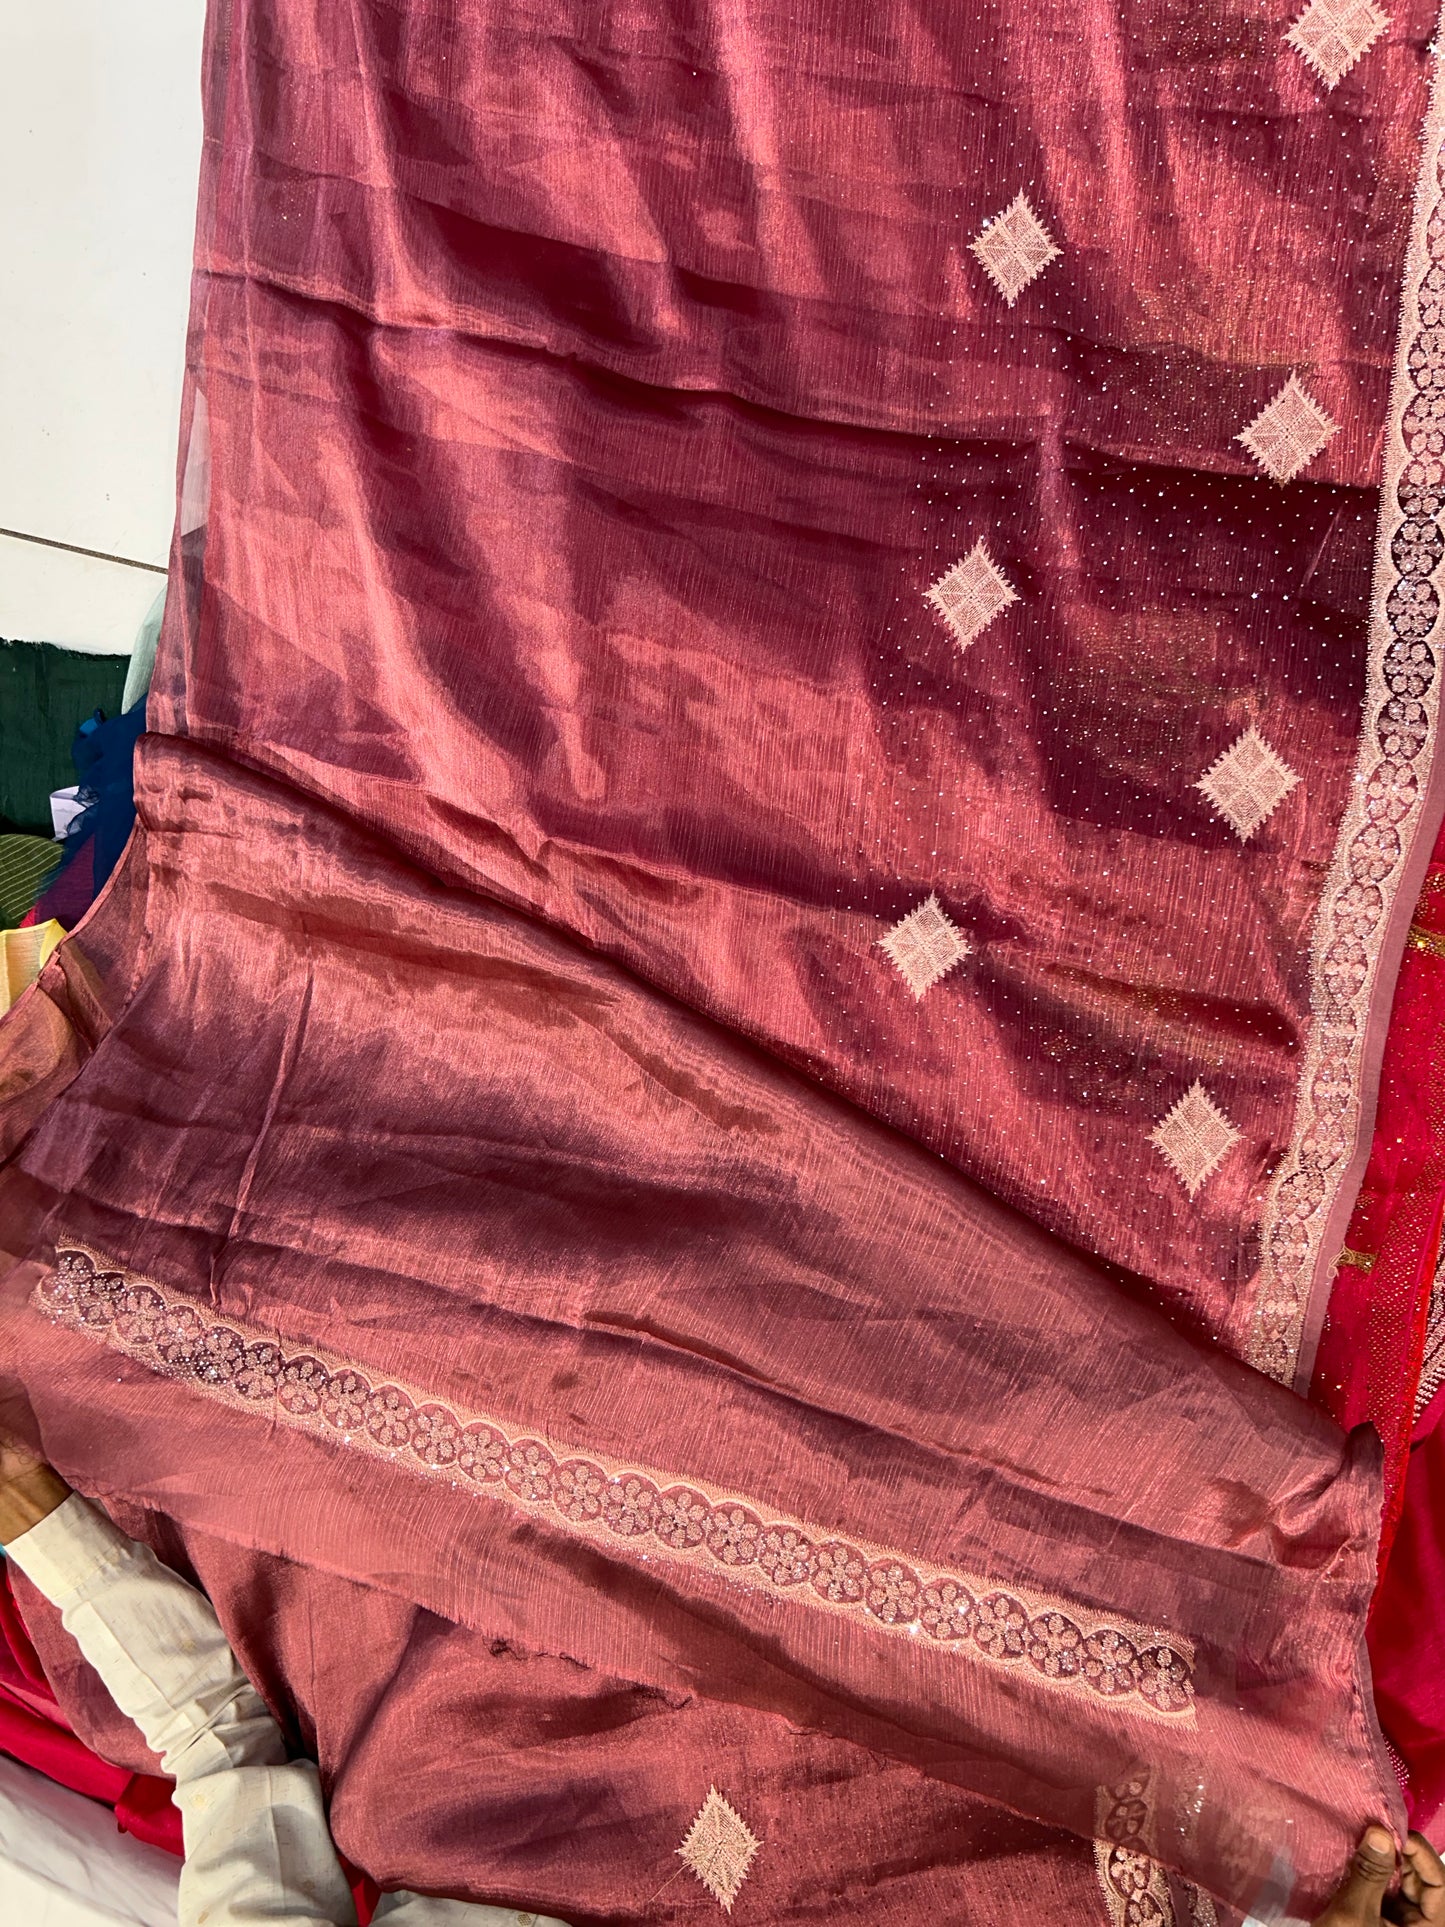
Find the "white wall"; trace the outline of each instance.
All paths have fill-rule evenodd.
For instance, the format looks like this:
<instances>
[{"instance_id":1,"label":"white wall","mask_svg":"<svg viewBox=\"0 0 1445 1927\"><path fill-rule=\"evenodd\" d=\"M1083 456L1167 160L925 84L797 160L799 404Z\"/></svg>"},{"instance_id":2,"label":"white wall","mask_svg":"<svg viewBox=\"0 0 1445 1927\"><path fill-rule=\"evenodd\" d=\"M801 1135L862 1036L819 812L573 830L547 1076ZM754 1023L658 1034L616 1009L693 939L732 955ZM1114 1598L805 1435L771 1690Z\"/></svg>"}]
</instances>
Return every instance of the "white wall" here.
<instances>
[{"instance_id":1,"label":"white wall","mask_svg":"<svg viewBox=\"0 0 1445 1927\"><path fill-rule=\"evenodd\" d=\"M124 654L162 578L125 562L165 566L174 511L177 429L201 136L199 85L203 0L0 0L0 528L125 559L97 560L0 534L0 636Z\"/></svg>"}]
</instances>

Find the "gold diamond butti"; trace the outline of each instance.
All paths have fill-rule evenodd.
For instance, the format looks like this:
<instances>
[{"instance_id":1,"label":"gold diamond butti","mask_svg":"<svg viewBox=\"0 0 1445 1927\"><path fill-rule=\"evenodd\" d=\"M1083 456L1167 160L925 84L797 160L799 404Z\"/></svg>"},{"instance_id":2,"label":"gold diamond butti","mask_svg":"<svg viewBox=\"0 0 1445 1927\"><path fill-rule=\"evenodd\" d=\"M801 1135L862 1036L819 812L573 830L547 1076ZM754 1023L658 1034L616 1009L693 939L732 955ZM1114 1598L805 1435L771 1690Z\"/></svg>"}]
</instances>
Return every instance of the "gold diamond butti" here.
<instances>
[{"instance_id":1,"label":"gold diamond butti","mask_svg":"<svg viewBox=\"0 0 1445 1927\"><path fill-rule=\"evenodd\" d=\"M1021 293L1061 252L1022 192L1007 209L987 221L979 235L968 245L1010 308Z\"/></svg>"},{"instance_id":2,"label":"gold diamond butti","mask_svg":"<svg viewBox=\"0 0 1445 1927\"><path fill-rule=\"evenodd\" d=\"M1288 483L1310 463L1339 429L1293 374L1262 412L1236 436L1266 473L1281 484Z\"/></svg>"},{"instance_id":3,"label":"gold diamond butti","mask_svg":"<svg viewBox=\"0 0 1445 1927\"><path fill-rule=\"evenodd\" d=\"M729 1913L761 1844L729 1802L710 1786L707 1797L677 1852L698 1879Z\"/></svg>"},{"instance_id":4,"label":"gold diamond butti","mask_svg":"<svg viewBox=\"0 0 1445 1927\"><path fill-rule=\"evenodd\" d=\"M1164 1157L1192 1200L1241 1135L1211 1098L1200 1081L1196 1080L1187 1093L1175 1104L1150 1134L1150 1141Z\"/></svg>"},{"instance_id":5,"label":"gold diamond butti","mask_svg":"<svg viewBox=\"0 0 1445 1927\"><path fill-rule=\"evenodd\" d=\"M970 954L970 946L943 910L936 896L932 895L877 941L905 980L916 999L921 999L927 990Z\"/></svg>"},{"instance_id":6,"label":"gold diamond butti","mask_svg":"<svg viewBox=\"0 0 1445 1927\"><path fill-rule=\"evenodd\" d=\"M1246 841L1301 780L1251 725L1194 785L1230 824L1242 842Z\"/></svg>"},{"instance_id":7,"label":"gold diamond butti","mask_svg":"<svg viewBox=\"0 0 1445 1927\"><path fill-rule=\"evenodd\" d=\"M980 539L966 557L957 562L925 591L925 597L948 624L960 649L966 649L999 613L1020 598L994 563Z\"/></svg>"},{"instance_id":8,"label":"gold diamond butti","mask_svg":"<svg viewBox=\"0 0 1445 1927\"><path fill-rule=\"evenodd\" d=\"M1369 0L1313 0L1286 35L1286 41L1331 90L1390 26L1389 18Z\"/></svg>"}]
</instances>

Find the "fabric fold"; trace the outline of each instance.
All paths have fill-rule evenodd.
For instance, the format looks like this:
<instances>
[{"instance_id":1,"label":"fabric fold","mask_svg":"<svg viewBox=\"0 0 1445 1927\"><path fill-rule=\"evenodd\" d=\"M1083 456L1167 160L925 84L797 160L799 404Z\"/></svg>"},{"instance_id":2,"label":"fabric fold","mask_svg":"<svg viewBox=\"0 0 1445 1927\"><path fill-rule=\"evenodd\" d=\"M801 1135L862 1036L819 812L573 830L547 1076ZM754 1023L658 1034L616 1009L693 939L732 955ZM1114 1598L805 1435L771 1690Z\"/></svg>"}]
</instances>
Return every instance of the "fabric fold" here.
<instances>
[{"instance_id":1,"label":"fabric fold","mask_svg":"<svg viewBox=\"0 0 1445 1927\"><path fill-rule=\"evenodd\" d=\"M1373 1573L1378 1454L1284 1391L1187 1335L1109 1276L863 1114L536 922L427 882L329 813L193 747L146 744L152 815L130 861L146 883L147 977L6 1173L8 1214L59 1261L14 1267L8 1325L47 1449L65 1473L97 1489L85 1438L98 1424L111 1442L101 1484L244 1544L374 1583L521 1648L833 1734L1029 1819L1091 1839L1099 1790L1148 1765L1154 1794L1147 1841L1160 1862L1217 1884L1227 1863L1244 1905L1288 1837L1303 1887L1323 1890L1360 1803L1392 1812L1357 1644ZM166 1068L145 1124L114 1134L139 1065ZM230 1020L241 981L269 985L241 1037ZM350 1110L339 1132L327 1096L346 1057ZM408 932L407 997L389 996L395 942ZM156 815L161 793L184 797L184 832Z\"/></svg>"}]
</instances>

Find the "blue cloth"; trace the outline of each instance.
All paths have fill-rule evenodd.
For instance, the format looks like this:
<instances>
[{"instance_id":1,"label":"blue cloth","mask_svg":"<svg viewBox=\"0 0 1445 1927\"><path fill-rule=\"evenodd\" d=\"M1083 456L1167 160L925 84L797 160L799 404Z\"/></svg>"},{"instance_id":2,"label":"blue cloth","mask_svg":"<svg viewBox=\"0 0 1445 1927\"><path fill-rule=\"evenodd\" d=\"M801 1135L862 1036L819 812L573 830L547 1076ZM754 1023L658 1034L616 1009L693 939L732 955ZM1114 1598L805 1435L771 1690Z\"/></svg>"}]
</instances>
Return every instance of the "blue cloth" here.
<instances>
[{"instance_id":1,"label":"blue cloth","mask_svg":"<svg viewBox=\"0 0 1445 1927\"><path fill-rule=\"evenodd\" d=\"M97 896L119 861L134 822L133 763L135 744L145 728L146 705L143 700L122 715L108 719L100 709L77 728L71 751L85 808L65 839L62 871L69 870L84 847L90 844L93 873L90 901Z\"/></svg>"}]
</instances>

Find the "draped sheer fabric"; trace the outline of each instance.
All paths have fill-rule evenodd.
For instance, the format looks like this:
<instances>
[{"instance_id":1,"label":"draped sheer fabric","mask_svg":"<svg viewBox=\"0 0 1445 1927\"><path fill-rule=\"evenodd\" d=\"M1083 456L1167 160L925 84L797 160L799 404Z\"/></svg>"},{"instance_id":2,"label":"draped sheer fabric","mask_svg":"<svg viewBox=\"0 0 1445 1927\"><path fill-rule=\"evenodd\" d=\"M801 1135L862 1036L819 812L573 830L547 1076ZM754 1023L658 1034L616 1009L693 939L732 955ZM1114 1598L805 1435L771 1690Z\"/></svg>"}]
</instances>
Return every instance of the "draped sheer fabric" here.
<instances>
[{"instance_id":1,"label":"draped sheer fabric","mask_svg":"<svg viewBox=\"0 0 1445 1927\"><path fill-rule=\"evenodd\" d=\"M1379 1448L1300 1399L1363 1157L1394 970L1440 808L1431 734L1442 465L1430 439L1441 114L1427 103L1428 8L1406 4L1352 56L1276 11L760 4L575 7L212 0L206 67L207 134L173 582L136 772L138 827L117 878L0 1030L6 1408L75 1483L206 1585L239 1651L327 1778L338 1845L378 1881L596 1921L1017 1919L1018 1904L1118 1925L1305 1912L1327 1890L1363 1822L1401 1814L1362 1650L1381 1517Z\"/></svg>"},{"instance_id":2,"label":"draped sheer fabric","mask_svg":"<svg viewBox=\"0 0 1445 1927\"><path fill-rule=\"evenodd\" d=\"M1368 1421L1379 1434L1385 1447L1384 1565L1405 1500L1408 1456L1425 1408L1442 1382L1438 1359L1445 1333L1445 1291L1436 1284L1445 1207L1445 838L1443 833L1432 852L1395 991L1370 1157L1336 1273L1315 1372L1314 1398L1348 1428Z\"/></svg>"},{"instance_id":3,"label":"draped sheer fabric","mask_svg":"<svg viewBox=\"0 0 1445 1927\"><path fill-rule=\"evenodd\" d=\"M1430 1827L1445 1799L1445 1617L1439 1606L1445 1562L1445 1442L1439 1427L1445 1412L1445 1267L1442 1263L1442 1222L1445 1218L1445 840L1438 837L1419 898L1395 993L1370 1159L1334 1284L1316 1368L1315 1397L1346 1427L1369 1422L1384 1441L1385 1497L1379 1583L1372 1606L1369 1643L1378 1709L1398 1761L1413 1824Z\"/></svg>"}]
</instances>

